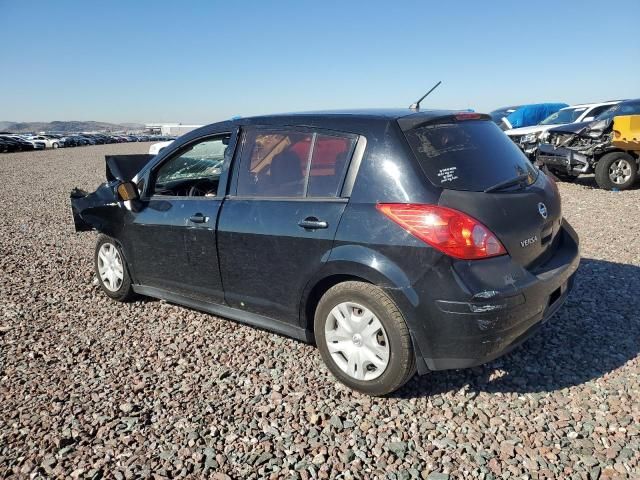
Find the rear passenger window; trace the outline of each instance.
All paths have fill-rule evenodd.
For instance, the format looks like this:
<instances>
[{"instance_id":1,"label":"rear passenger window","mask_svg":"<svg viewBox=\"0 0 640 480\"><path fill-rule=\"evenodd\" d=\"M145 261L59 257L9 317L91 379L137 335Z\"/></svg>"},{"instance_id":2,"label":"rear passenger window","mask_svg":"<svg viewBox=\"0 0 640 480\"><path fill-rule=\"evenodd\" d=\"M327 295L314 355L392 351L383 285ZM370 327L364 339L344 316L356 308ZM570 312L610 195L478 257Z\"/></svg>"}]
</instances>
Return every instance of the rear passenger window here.
<instances>
[{"instance_id":1,"label":"rear passenger window","mask_svg":"<svg viewBox=\"0 0 640 480\"><path fill-rule=\"evenodd\" d=\"M275 197L334 197L338 196L347 165L355 146L355 137L277 129L272 130L264 129L255 130L250 128L243 132L243 147L239 167L237 195L244 196Z\"/></svg>"},{"instance_id":2,"label":"rear passenger window","mask_svg":"<svg viewBox=\"0 0 640 480\"><path fill-rule=\"evenodd\" d=\"M307 196L312 197L334 197L338 195L348 159L355 145L355 140L343 137L323 135L317 135L314 145L310 169L307 191Z\"/></svg>"},{"instance_id":3,"label":"rear passenger window","mask_svg":"<svg viewBox=\"0 0 640 480\"><path fill-rule=\"evenodd\" d=\"M239 173L237 195L285 197L300 197L304 195L305 178L307 173L312 137L311 133L304 133L280 131L250 131L246 132Z\"/></svg>"}]
</instances>

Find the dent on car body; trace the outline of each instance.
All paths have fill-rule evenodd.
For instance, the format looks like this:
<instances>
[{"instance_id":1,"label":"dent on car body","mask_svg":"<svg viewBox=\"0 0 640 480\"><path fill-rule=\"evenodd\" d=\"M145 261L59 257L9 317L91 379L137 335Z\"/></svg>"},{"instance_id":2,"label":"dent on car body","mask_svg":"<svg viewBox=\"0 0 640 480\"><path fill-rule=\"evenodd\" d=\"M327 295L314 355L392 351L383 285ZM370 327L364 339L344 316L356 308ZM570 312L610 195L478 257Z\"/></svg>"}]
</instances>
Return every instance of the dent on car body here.
<instances>
[{"instance_id":1,"label":"dent on car body","mask_svg":"<svg viewBox=\"0 0 640 480\"><path fill-rule=\"evenodd\" d=\"M109 224L113 224L118 219L117 210L120 210L115 191L115 182L101 184L95 192L89 193L81 189L76 188L71 192L70 197L75 229L77 232L93 230L97 230L102 232L108 229Z\"/></svg>"}]
</instances>

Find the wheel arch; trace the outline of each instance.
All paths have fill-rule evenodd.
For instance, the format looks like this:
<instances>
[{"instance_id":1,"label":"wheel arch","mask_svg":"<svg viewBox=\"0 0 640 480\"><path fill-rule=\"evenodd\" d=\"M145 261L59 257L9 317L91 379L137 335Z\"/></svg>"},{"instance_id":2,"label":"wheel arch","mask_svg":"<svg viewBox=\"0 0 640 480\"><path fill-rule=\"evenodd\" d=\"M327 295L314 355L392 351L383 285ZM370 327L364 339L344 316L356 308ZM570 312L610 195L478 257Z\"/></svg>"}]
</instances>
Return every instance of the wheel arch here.
<instances>
[{"instance_id":1,"label":"wheel arch","mask_svg":"<svg viewBox=\"0 0 640 480\"><path fill-rule=\"evenodd\" d=\"M393 261L376 251L364 246L348 245L333 249L328 260L314 277L310 279L305 288L301 297L299 316L301 327L313 332L313 325L315 309L320 299L324 293L334 286L345 281L361 281L398 292L403 298L402 304L410 303L417 306L418 297L407 276Z\"/></svg>"},{"instance_id":2,"label":"wheel arch","mask_svg":"<svg viewBox=\"0 0 640 480\"><path fill-rule=\"evenodd\" d=\"M640 160L640 151L626 150L618 147L612 146L599 153L595 159L597 162L606 155L613 153L622 153L627 154L634 158L637 164Z\"/></svg>"},{"instance_id":3,"label":"wheel arch","mask_svg":"<svg viewBox=\"0 0 640 480\"><path fill-rule=\"evenodd\" d=\"M133 273L134 270L130 262L130 257L129 253L123 244L120 238L111 235L100 231L96 239L96 248L101 240L107 240L115 244L120 249L120 253L123 258L124 267L126 268L132 283L136 283Z\"/></svg>"}]
</instances>

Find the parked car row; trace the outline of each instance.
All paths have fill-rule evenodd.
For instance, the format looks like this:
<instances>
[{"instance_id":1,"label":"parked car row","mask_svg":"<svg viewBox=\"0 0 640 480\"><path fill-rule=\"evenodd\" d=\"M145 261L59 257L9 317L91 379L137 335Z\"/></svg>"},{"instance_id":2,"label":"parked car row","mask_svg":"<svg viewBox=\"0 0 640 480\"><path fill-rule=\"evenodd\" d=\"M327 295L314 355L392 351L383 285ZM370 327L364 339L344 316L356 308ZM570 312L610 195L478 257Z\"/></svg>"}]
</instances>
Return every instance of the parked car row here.
<instances>
[{"instance_id":1,"label":"parked car row","mask_svg":"<svg viewBox=\"0 0 640 480\"><path fill-rule=\"evenodd\" d=\"M615 100L597 103L582 104L561 108L537 124L509 129L505 132L532 162L564 181L572 181L582 174L595 174L595 180L599 187L608 190L624 190L634 185L639 178L638 173L640 161L640 147L636 125L640 122L640 98L630 100ZM511 117L518 109L522 110L525 106L499 110L491 113L497 123ZM508 115L500 120L493 113Z\"/></svg>"},{"instance_id":2,"label":"parked car row","mask_svg":"<svg viewBox=\"0 0 640 480\"><path fill-rule=\"evenodd\" d=\"M0 153L35 150L47 148L46 147L45 143L35 140L28 140L18 135L7 133L0 134Z\"/></svg>"},{"instance_id":3,"label":"parked car row","mask_svg":"<svg viewBox=\"0 0 640 480\"><path fill-rule=\"evenodd\" d=\"M126 134L84 133L69 134L65 135L52 133L36 135L30 135L7 133L0 133L0 153L26 151L44 149L52 149L102 144L133 142L151 142L173 140L172 136L138 134L134 135Z\"/></svg>"}]
</instances>

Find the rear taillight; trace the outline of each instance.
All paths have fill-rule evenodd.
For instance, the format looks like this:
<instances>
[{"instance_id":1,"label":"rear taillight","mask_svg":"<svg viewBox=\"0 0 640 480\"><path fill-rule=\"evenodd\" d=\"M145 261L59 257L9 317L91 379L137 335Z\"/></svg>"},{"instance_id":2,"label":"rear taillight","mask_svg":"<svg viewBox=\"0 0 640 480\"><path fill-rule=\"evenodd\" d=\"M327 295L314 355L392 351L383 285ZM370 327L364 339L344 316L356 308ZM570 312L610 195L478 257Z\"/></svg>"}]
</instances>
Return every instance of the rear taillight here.
<instances>
[{"instance_id":1,"label":"rear taillight","mask_svg":"<svg viewBox=\"0 0 640 480\"><path fill-rule=\"evenodd\" d=\"M383 203L377 205L377 209L416 237L444 253L455 258L469 260L486 258L507 254L506 250L494 234L485 226L473 218L463 213L453 209L434 205L416 204Z\"/></svg>"}]
</instances>

